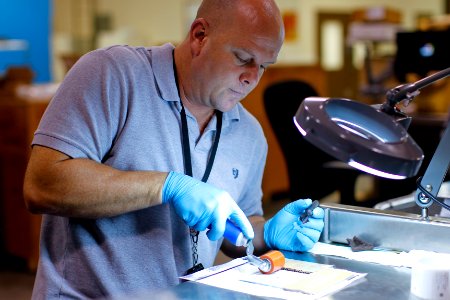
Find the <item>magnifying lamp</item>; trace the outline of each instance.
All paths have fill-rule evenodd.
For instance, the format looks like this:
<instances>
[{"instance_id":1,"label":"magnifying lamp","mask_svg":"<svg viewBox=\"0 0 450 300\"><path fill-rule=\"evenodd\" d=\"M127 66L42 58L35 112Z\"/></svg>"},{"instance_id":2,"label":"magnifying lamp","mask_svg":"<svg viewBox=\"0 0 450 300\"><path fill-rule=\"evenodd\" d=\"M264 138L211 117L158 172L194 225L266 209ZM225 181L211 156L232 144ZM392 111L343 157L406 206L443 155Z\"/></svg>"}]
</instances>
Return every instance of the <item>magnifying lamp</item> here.
<instances>
[{"instance_id":1,"label":"magnifying lamp","mask_svg":"<svg viewBox=\"0 0 450 300\"><path fill-rule=\"evenodd\" d=\"M311 97L303 101L294 117L294 122L300 132L306 139L317 147L338 159L358 169L371 174L392 179L402 179L416 175L422 163L424 157L421 149L407 132L411 118L398 109L397 104L404 101L410 101L419 94L420 89L440 79L447 77L450 73L450 67L414 83L402 85L388 91L386 97L386 102L381 105L372 106L347 99ZM447 172L450 162L450 126L445 132L431 161L423 177L418 182L418 188L416 194L416 202L422 209L422 216L427 219L428 215L427 208L435 201L448 209L447 205L436 197Z\"/></svg>"}]
</instances>

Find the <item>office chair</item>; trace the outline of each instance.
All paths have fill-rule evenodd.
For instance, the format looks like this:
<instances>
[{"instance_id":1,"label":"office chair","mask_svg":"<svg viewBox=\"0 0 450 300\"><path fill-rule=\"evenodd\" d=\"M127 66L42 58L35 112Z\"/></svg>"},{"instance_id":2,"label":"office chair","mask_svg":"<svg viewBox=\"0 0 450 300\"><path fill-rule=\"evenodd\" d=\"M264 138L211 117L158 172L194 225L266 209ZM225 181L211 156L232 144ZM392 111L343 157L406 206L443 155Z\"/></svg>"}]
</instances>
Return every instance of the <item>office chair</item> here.
<instances>
[{"instance_id":1,"label":"office chair","mask_svg":"<svg viewBox=\"0 0 450 300\"><path fill-rule=\"evenodd\" d=\"M356 178L363 173L350 167L336 168L327 166L337 160L306 141L295 126L293 118L302 101L307 97L314 96L318 96L318 94L312 86L305 82L297 80L284 81L277 82L267 87L263 95L264 105L269 121L278 141L285 159L287 167L289 182L289 188L288 195L291 200L306 198L320 199L337 190L340 192L340 204L356 205L355 192Z\"/></svg>"}]
</instances>

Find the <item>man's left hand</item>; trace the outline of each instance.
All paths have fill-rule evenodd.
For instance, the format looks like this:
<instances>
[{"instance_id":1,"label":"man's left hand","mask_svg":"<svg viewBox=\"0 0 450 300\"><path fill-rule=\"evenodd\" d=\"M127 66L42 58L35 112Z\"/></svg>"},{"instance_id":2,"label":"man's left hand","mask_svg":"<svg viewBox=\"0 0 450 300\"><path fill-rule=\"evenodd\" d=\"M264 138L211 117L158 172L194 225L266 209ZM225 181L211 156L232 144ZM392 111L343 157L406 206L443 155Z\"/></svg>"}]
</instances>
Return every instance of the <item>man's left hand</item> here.
<instances>
[{"instance_id":1,"label":"man's left hand","mask_svg":"<svg viewBox=\"0 0 450 300\"><path fill-rule=\"evenodd\" d=\"M302 223L299 219L300 215L312 204L312 199L307 199L303 200L298 200L288 204L282 209L272 218L268 220L264 226L264 239L267 246L272 249L295 251L306 251L310 250L319 238L324 226L324 212L322 208L316 207L306 223Z\"/></svg>"}]
</instances>

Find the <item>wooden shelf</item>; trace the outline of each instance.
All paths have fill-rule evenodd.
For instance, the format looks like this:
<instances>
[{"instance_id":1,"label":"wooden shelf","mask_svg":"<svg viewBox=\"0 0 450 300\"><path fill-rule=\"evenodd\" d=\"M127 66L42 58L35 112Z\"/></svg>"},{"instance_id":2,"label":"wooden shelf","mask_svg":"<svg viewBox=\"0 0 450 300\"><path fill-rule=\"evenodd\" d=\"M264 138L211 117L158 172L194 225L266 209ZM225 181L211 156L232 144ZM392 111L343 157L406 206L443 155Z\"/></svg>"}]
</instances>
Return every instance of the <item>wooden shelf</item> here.
<instances>
[{"instance_id":1,"label":"wooden shelf","mask_svg":"<svg viewBox=\"0 0 450 300\"><path fill-rule=\"evenodd\" d=\"M0 199L3 242L5 249L8 253L25 259L30 270L36 270L39 254L39 241L41 217L28 212L25 206L22 189L24 176L30 153L32 139L41 117L47 106L48 100L37 101L33 100L20 99L12 97L0 97Z\"/></svg>"}]
</instances>

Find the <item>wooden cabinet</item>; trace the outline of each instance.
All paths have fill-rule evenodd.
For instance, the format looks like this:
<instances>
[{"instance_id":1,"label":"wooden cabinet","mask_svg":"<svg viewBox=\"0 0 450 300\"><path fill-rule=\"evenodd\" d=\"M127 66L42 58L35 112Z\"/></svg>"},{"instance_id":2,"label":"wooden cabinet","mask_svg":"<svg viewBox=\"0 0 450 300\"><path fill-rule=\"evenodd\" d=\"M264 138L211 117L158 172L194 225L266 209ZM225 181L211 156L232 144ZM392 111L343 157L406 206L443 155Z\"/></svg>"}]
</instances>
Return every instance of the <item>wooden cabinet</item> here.
<instances>
[{"instance_id":1,"label":"wooden cabinet","mask_svg":"<svg viewBox=\"0 0 450 300\"><path fill-rule=\"evenodd\" d=\"M24 204L22 189L24 176L31 149L31 142L35 131L42 115L48 103L48 100L33 100L19 99L12 97L0 97L0 209L0 214L3 243L6 251L10 254L26 259L28 266L31 270L36 270L39 252L39 238L41 217L28 212Z\"/></svg>"}]
</instances>

